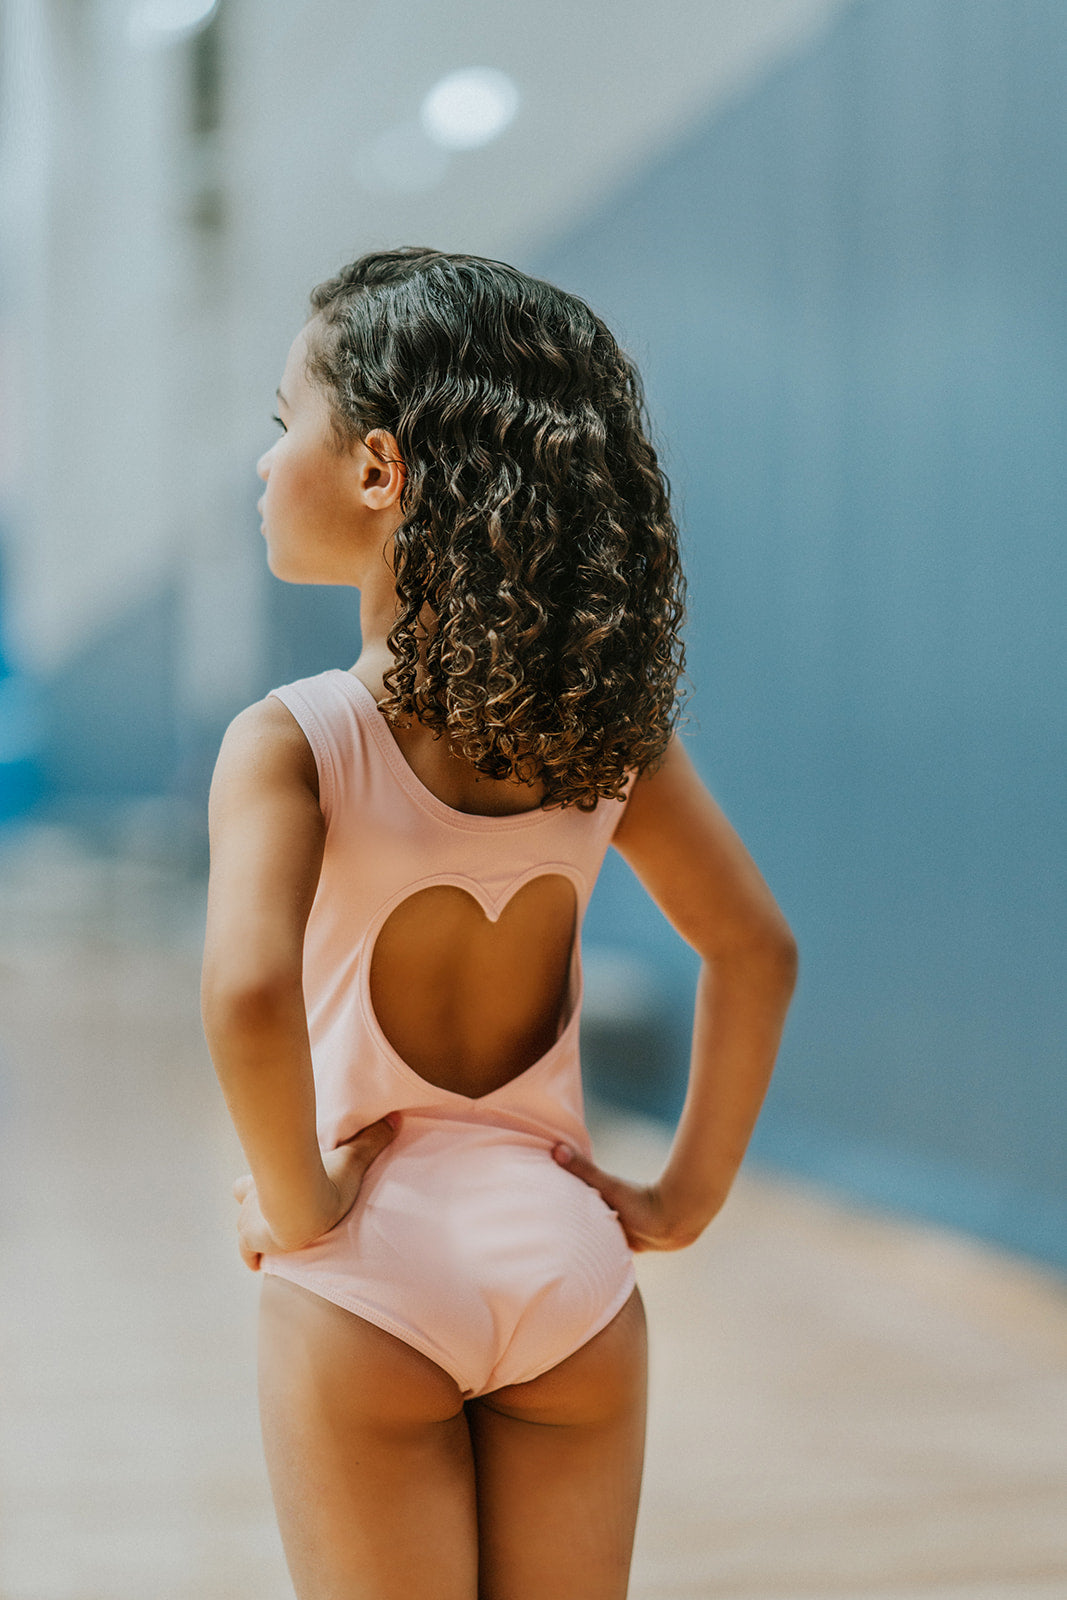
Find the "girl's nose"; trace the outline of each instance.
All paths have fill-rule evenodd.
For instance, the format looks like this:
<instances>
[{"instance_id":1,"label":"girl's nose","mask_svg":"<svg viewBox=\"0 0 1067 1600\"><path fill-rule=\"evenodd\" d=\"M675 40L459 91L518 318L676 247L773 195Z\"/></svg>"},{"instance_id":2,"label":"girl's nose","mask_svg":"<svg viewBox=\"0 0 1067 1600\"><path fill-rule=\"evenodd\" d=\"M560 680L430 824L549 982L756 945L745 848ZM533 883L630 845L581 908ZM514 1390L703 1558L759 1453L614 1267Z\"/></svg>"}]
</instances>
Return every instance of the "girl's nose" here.
<instances>
[{"instance_id":1,"label":"girl's nose","mask_svg":"<svg viewBox=\"0 0 1067 1600\"><path fill-rule=\"evenodd\" d=\"M262 481L266 482L269 474L269 468L267 464L270 452L268 451L261 456L256 466L256 472Z\"/></svg>"}]
</instances>

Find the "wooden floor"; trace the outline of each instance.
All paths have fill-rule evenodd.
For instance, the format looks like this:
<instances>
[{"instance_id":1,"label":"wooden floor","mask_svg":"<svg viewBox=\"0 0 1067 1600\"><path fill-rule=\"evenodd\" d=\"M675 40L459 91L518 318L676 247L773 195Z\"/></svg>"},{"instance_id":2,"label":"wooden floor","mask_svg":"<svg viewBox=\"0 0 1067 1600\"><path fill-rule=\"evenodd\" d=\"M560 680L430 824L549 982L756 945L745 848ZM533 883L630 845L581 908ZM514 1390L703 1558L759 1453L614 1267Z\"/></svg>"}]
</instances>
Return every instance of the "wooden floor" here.
<instances>
[{"instance_id":1,"label":"wooden floor","mask_svg":"<svg viewBox=\"0 0 1067 1600\"><path fill-rule=\"evenodd\" d=\"M0 1600L291 1600L260 1453L253 1367L258 1279L241 1266L233 1239L232 1178L244 1168L200 1036L196 988L203 891L147 857L107 862L87 856L60 832L38 831L0 849L0 1373ZM1061 1600L1067 1598L1067 1285L1050 1274L965 1238L855 1211L807 1186L746 1171L719 1220L689 1252L637 1259L652 1332L653 1374L648 1464L631 1593L633 1600ZM655 1173L665 1144L656 1127L598 1113L593 1126L601 1162L635 1176Z\"/></svg>"}]
</instances>

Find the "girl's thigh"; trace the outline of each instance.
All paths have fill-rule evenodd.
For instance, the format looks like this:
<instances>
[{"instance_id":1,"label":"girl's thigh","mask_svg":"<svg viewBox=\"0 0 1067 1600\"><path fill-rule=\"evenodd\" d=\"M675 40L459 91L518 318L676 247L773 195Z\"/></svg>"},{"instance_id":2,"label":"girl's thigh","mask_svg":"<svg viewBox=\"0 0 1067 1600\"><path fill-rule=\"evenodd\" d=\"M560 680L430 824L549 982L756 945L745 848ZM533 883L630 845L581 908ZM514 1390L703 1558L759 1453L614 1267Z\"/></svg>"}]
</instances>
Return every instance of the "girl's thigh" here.
<instances>
[{"instance_id":1,"label":"girl's thigh","mask_svg":"<svg viewBox=\"0 0 1067 1600\"><path fill-rule=\"evenodd\" d=\"M261 1289L259 1360L260 1407L265 1454L283 1544L298 1600L403 1600L432 1595L437 1600L475 1600L478 1592L475 1486L470 1437L458 1385L419 1351L348 1311L287 1280L267 1274Z\"/></svg>"},{"instance_id":2,"label":"girl's thigh","mask_svg":"<svg viewBox=\"0 0 1067 1600\"><path fill-rule=\"evenodd\" d=\"M476 1465L480 1552L480 1600L625 1600L643 1467L647 1385L647 1344L643 1303L637 1289L612 1323L560 1365L527 1384L497 1390L467 1404Z\"/></svg>"}]
</instances>

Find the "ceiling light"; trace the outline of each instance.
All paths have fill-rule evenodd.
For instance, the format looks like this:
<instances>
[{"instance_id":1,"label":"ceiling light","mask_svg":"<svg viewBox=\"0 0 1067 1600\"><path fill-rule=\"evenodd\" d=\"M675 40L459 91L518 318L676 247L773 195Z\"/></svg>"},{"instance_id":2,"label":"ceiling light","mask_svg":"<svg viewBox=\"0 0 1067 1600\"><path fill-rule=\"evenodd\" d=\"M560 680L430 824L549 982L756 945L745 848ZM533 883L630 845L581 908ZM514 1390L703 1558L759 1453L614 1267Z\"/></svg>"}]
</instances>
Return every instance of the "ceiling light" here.
<instances>
[{"instance_id":1,"label":"ceiling light","mask_svg":"<svg viewBox=\"0 0 1067 1600\"><path fill-rule=\"evenodd\" d=\"M454 71L443 78L427 93L420 109L420 121L427 135L438 145L451 150L471 149L486 144L501 133L515 116L520 97L517 87L508 75L496 69L476 67Z\"/></svg>"},{"instance_id":2,"label":"ceiling light","mask_svg":"<svg viewBox=\"0 0 1067 1600\"><path fill-rule=\"evenodd\" d=\"M128 22L128 36L131 42L138 45L164 43L194 34L199 31L211 21L217 11L219 0L138 0L131 10Z\"/></svg>"}]
</instances>

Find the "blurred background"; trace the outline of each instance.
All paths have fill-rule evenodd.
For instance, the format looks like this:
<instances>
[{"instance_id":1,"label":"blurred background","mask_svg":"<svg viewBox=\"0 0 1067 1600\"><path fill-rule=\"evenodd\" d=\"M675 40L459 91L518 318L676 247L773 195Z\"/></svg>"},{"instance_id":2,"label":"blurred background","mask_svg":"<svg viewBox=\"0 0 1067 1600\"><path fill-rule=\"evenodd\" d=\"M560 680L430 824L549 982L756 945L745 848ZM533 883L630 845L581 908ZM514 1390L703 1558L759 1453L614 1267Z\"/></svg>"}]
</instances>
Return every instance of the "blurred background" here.
<instances>
[{"instance_id":1,"label":"blurred background","mask_svg":"<svg viewBox=\"0 0 1067 1600\"><path fill-rule=\"evenodd\" d=\"M10 1466L5 1600L206 1592L272 1535L250 1424L251 1279L233 1284L227 1183L242 1168L198 1033L195 969L206 867L206 785L225 723L274 684L357 658L356 596L279 584L264 567L254 462L274 438L273 393L312 286L364 250L412 243L497 257L579 293L608 323L643 371L656 443L673 488L690 583L688 747L794 926L803 968L778 1067L723 1239L701 1261L706 1303L673 1260L644 1268L699 1356L727 1274L742 1302L715 1384L778 1318L811 1355L788 1400L826 1416L858 1273L874 1296L853 1332L871 1363L851 1420L892 1391L917 1428L896 1463L915 1489L933 1392L969 1373L934 1456L942 1472L963 1427L989 1474L959 1548L987 1523L1007 1564L952 1554L926 1595L1067 1595L1067 1556L1039 1515L1066 1464L1042 1429L1066 1415L1067 1162L1064 1157L1067 487L1067 11L1059 0L700 0L389 6L355 0L4 0L0 28L0 1089L11 1280L6 1338L29 1374L3 1448ZM682 1102L696 962L612 855L586 920L586 1065L606 1151L651 1162ZM721 1553L773 1498L750 1432L756 1382L736 1406L753 1457L745 1514L709 1456L690 1533L704 1567L639 1566L641 1597L921 1594L915 1563L940 1537L887 1544L911 1588L888 1588L889 1553L853 1569L856 1462L827 1481L826 1502L850 1529L830 1578L782 1562L722 1577ZM155 1451L173 1503L176 1463L198 1487L174 1554L146 1511L129 1517L130 1463ZM1019 1383L1046 1383L975 1445L975 1390L1003 1371L976 1354L976 1317ZM141 1136L162 1124L180 1136L167 1166L166 1261L125 1206L160 1173ZM135 1449L107 1404L140 1382L155 1408ZM226 1596L284 1594L275 1545L251 1588L227 1578ZM194 1417L244 1419L218 1437L209 1483ZM905 1399L891 1377L930 1354L945 1368ZM196 1309L172 1355L174 1270ZM777 1512L814 1468L804 1428ZM244 1310L232 1367L215 1365L237 1295ZM894 1320L903 1302L926 1312L922 1335ZM786 1411L757 1439L780 1451ZM71 1360L76 1327L96 1354Z\"/></svg>"}]
</instances>

